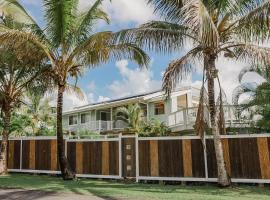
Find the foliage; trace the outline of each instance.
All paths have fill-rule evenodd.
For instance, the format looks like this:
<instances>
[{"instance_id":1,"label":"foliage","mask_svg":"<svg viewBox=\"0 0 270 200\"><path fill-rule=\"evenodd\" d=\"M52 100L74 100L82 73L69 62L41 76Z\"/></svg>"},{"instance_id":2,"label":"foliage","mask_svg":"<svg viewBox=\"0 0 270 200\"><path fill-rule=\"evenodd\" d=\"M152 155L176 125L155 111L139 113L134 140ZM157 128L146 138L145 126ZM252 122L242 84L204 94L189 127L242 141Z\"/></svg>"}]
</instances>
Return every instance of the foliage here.
<instances>
[{"instance_id":1,"label":"foliage","mask_svg":"<svg viewBox=\"0 0 270 200\"><path fill-rule=\"evenodd\" d=\"M170 135L171 131L169 127L164 123L166 122L161 122L158 120L149 120L151 121L146 121L141 124L139 131L139 136L146 137L153 137L158 136L158 137L162 136L166 136Z\"/></svg>"},{"instance_id":2,"label":"foliage","mask_svg":"<svg viewBox=\"0 0 270 200\"><path fill-rule=\"evenodd\" d=\"M238 106L240 96L244 94L248 94L250 96L249 97L248 101L244 102L246 104L242 104L240 112L244 112L248 108L252 113L251 117L257 116L257 119L259 115L260 117L255 126L265 131L269 131L270 129L270 122L269 124L270 116L270 101L269 103L270 95L270 69L268 65L266 66L257 65L255 66L248 67L242 69L239 75L239 81L241 84L236 88L235 89L233 93L233 103ZM248 83L241 83L244 76L244 75L249 72L254 72L261 76L264 80L264 82L260 84L254 83L256 82Z\"/></svg>"},{"instance_id":3,"label":"foliage","mask_svg":"<svg viewBox=\"0 0 270 200\"><path fill-rule=\"evenodd\" d=\"M130 131L138 133L143 120L144 115L143 111L138 103L134 104L130 104L126 107L120 107L116 109L115 118L116 120L120 120L125 122L129 126L126 128Z\"/></svg>"}]
</instances>

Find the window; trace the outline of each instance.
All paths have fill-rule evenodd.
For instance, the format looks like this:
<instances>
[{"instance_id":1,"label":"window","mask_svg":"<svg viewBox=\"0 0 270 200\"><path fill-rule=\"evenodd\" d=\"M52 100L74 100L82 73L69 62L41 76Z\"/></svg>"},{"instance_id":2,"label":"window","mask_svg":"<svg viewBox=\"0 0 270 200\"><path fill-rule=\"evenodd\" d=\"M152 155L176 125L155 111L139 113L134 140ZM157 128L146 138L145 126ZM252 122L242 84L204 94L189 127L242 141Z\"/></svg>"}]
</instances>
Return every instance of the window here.
<instances>
[{"instance_id":1,"label":"window","mask_svg":"<svg viewBox=\"0 0 270 200\"><path fill-rule=\"evenodd\" d=\"M83 114L81 114L81 124L83 124L89 122L89 115L85 113Z\"/></svg>"},{"instance_id":2,"label":"window","mask_svg":"<svg viewBox=\"0 0 270 200\"><path fill-rule=\"evenodd\" d=\"M160 103L155 103L155 115L160 115L165 114L165 106L163 102L158 102Z\"/></svg>"},{"instance_id":3,"label":"window","mask_svg":"<svg viewBox=\"0 0 270 200\"><path fill-rule=\"evenodd\" d=\"M75 116L69 116L69 125L76 125L78 123L77 116L73 115Z\"/></svg>"}]
</instances>

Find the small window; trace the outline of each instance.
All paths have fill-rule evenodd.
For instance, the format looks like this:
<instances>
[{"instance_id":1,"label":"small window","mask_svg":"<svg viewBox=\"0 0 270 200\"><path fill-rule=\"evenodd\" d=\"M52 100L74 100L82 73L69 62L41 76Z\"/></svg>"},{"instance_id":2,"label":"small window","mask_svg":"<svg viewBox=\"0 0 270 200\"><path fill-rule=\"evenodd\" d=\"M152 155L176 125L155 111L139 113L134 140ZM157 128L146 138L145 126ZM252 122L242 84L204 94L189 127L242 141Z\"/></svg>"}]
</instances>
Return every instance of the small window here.
<instances>
[{"instance_id":1,"label":"small window","mask_svg":"<svg viewBox=\"0 0 270 200\"><path fill-rule=\"evenodd\" d=\"M89 122L88 114L81 114L81 124L85 124L85 123Z\"/></svg>"},{"instance_id":2,"label":"small window","mask_svg":"<svg viewBox=\"0 0 270 200\"><path fill-rule=\"evenodd\" d=\"M69 116L69 125L76 125L78 123L77 116Z\"/></svg>"},{"instance_id":3,"label":"small window","mask_svg":"<svg viewBox=\"0 0 270 200\"><path fill-rule=\"evenodd\" d=\"M155 115L161 115L165 114L165 106L163 102L158 102L160 103L155 103Z\"/></svg>"}]
</instances>

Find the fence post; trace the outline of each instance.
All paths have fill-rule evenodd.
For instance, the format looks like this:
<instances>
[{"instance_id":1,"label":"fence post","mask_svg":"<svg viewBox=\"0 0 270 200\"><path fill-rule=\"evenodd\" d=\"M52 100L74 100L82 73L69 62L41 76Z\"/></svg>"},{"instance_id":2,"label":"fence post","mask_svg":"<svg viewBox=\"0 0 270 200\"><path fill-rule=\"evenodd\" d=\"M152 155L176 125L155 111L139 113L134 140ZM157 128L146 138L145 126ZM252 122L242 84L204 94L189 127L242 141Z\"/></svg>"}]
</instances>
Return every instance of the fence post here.
<instances>
[{"instance_id":1,"label":"fence post","mask_svg":"<svg viewBox=\"0 0 270 200\"><path fill-rule=\"evenodd\" d=\"M22 150L23 152L22 145L22 138L21 136L20 143L20 170L22 170Z\"/></svg>"},{"instance_id":2,"label":"fence post","mask_svg":"<svg viewBox=\"0 0 270 200\"><path fill-rule=\"evenodd\" d=\"M65 155L67 158L67 141L69 137L67 136L65 139Z\"/></svg>"},{"instance_id":3,"label":"fence post","mask_svg":"<svg viewBox=\"0 0 270 200\"><path fill-rule=\"evenodd\" d=\"M138 134L136 134L135 141L135 148L136 162L136 167L135 165L136 169L136 181L138 184L139 180L139 143L138 145L139 142L138 141L139 137L138 139Z\"/></svg>"},{"instance_id":4,"label":"fence post","mask_svg":"<svg viewBox=\"0 0 270 200\"><path fill-rule=\"evenodd\" d=\"M203 146L204 152L204 160L205 172L205 176L207 182L208 180L208 172L207 157L207 152L206 141L206 137L205 139L206 135L204 131L203 145L204 147Z\"/></svg>"},{"instance_id":5,"label":"fence post","mask_svg":"<svg viewBox=\"0 0 270 200\"><path fill-rule=\"evenodd\" d=\"M119 137L119 143L118 141L119 145L119 157L118 155L119 159L119 177L122 178L122 133L120 133L118 139Z\"/></svg>"}]
</instances>

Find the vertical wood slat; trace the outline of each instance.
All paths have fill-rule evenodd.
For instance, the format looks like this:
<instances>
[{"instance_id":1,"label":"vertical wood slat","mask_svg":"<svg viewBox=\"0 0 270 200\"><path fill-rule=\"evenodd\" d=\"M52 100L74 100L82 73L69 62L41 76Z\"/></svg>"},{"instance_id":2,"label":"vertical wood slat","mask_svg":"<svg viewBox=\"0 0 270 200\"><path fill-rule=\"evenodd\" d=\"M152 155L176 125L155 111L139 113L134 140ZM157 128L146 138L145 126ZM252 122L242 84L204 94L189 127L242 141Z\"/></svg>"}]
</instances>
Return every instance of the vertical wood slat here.
<instances>
[{"instance_id":1,"label":"vertical wood slat","mask_svg":"<svg viewBox=\"0 0 270 200\"><path fill-rule=\"evenodd\" d=\"M267 138L257 138L258 150L259 155L259 159L260 165L261 175L263 179L269 179L270 177L270 160L268 147L268 143Z\"/></svg>"},{"instance_id":2,"label":"vertical wood slat","mask_svg":"<svg viewBox=\"0 0 270 200\"><path fill-rule=\"evenodd\" d=\"M156 140L151 140L150 143L150 159L151 165L150 163L151 169L151 176L159 176L159 168L158 151L158 141Z\"/></svg>"},{"instance_id":3,"label":"vertical wood slat","mask_svg":"<svg viewBox=\"0 0 270 200\"><path fill-rule=\"evenodd\" d=\"M81 174L83 173L83 143L81 142L76 142L76 173Z\"/></svg>"},{"instance_id":4,"label":"vertical wood slat","mask_svg":"<svg viewBox=\"0 0 270 200\"><path fill-rule=\"evenodd\" d=\"M29 143L29 169L34 170L35 170L35 144L36 146L35 142L36 144L35 140L30 140Z\"/></svg>"},{"instance_id":5,"label":"vertical wood slat","mask_svg":"<svg viewBox=\"0 0 270 200\"><path fill-rule=\"evenodd\" d=\"M51 170L53 171L57 171L57 163L58 165L57 160L57 141L55 140L51 140Z\"/></svg>"},{"instance_id":6,"label":"vertical wood slat","mask_svg":"<svg viewBox=\"0 0 270 200\"><path fill-rule=\"evenodd\" d=\"M102 175L109 175L109 142L102 142L102 165L101 163L102 167Z\"/></svg>"},{"instance_id":7,"label":"vertical wood slat","mask_svg":"<svg viewBox=\"0 0 270 200\"><path fill-rule=\"evenodd\" d=\"M14 167L14 141L9 141L9 145L8 150L9 150L8 163L8 167L9 169L13 169Z\"/></svg>"},{"instance_id":8,"label":"vertical wood slat","mask_svg":"<svg viewBox=\"0 0 270 200\"><path fill-rule=\"evenodd\" d=\"M183 140L182 146L183 158L183 163L184 177L192 177L192 159L191 144L191 140L187 139L189 140Z\"/></svg>"},{"instance_id":9,"label":"vertical wood slat","mask_svg":"<svg viewBox=\"0 0 270 200\"><path fill-rule=\"evenodd\" d=\"M231 176L231 165L230 160L229 147L228 138L227 140L226 138L222 140L223 149L224 155L225 166L229 176Z\"/></svg>"}]
</instances>

